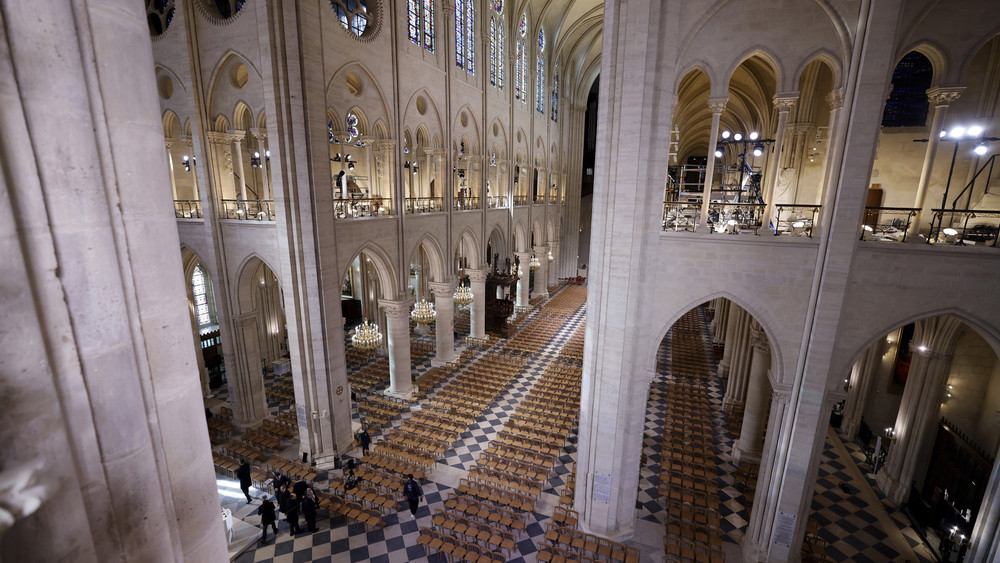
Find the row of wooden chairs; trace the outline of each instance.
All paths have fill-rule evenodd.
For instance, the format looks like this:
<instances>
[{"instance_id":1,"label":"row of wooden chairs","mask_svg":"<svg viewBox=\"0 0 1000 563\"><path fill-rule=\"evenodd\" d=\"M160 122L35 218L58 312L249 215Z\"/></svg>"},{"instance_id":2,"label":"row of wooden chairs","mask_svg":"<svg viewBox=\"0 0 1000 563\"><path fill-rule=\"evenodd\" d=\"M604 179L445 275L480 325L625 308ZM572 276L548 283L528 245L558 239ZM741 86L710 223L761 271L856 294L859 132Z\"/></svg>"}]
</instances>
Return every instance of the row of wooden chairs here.
<instances>
[{"instance_id":1,"label":"row of wooden chairs","mask_svg":"<svg viewBox=\"0 0 1000 563\"><path fill-rule=\"evenodd\" d=\"M477 464L470 469L468 475L469 480L491 486L503 487L517 493L535 498L541 493L542 483L541 479L536 479L503 470L489 468L481 464Z\"/></svg>"},{"instance_id":2,"label":"row of wooden chairs","mask_svg":"<svg viewBox=\"0 0 1000 563\"><path fill-rule=\"evenodd\" d=\"M486 499L498 505L525 512L532 512L534 508L534 498L504 486L484 483L466 478L462 478L457 488L458 492L471 495L482 499Z\"/></svg>"},{"instance_id":3,"label":"row of wooden chairs","mask_svg":"<svg viewBox=\"0 0 1000 563\"><path fill-rule=\"evenodd\" d=\"M272 455L271 450L265 450L258 444L236 438L231 438L228 442L221 447L221 453L237 458L245 459L255 462L266 462Z\"/></svg>"},{"instance_id":4,"label":"row of wooden chairs","mask_svg":"<svg viewBox=\"0 0 1000 563\"><path fill-rule=\"evenodd\" d=\"M448 509L453 510L468 517L475 518L482 522L486 522L497 525L503 528L509 528L515 531L518 538L526 529L527 524L525 514L526 513L495 504L488 500L481 499L465 494L452 492L443 505Z\"/></svg>"},{"instance_id":5,"label":"row of wooden chairs","mask_svg":"<svg viewBox=\"0 0 1000 563\"><path fill-rule=\"evenodd\" d=\"M315 468L298 460L288 458L280 456L273 456L266 462L265 466L270 474L280 473L295 478L292 480L303 480L311 483L318 479L318 473Z\"/></svg>"},{"instance_id":6,"label":"row of wooden chairs","mask_svg":"<svg viewBox=\"0 0 1000 563\"><path fill-rule=\"evenodd\" d=\"M477 543L467 542L450 534L428 528L421 528L417 543L423 546L429 555L432 550L436 552L445 554L449 561L466 561L472 563L485 563L504 562L508 560L502 552L494 552L485 550Z\"/></svg>"},{"instance_id":7,"label":"row of wooden chairs","mask_svg":"<svg viewBox=\"0 0 1000 563\"><path fill-rule=\"evenodd\" d=\"M698 543L688 540L674 541L667 537L664 544L665 554L665 559L667 563L725 563L725 556L721 548Z\"/></svg>"},{"instance_id":8,"label":"row of wooden chairs","mask_svg":"<svg viewBox=\"0 0 1000 563\"><path fill-rule=\"evenodd\" d=\"M568 552L563 554L568 560L580 560L572 557L582 555L598 561L618 561L628 563L638 563L641 555L640 550L636 547L630 546L591 534L582 532L571 526L564 526L549 522L546 527L544 539L553 548ZM545 546L540 546L538 561L556 561L553 549L548 550L553 552L552 557L547 558L541 553Z\"/></svg>"},{"instance_id":9,"label":"row of wooden chairs","mask_svg":"<svg viewBox=\"0 0 1000 563\"><path fill-rule=\"evenodd\" d=\"M449 532L454 536L470 543L474 542L491 551L502 551L509 557L518 546L513 533L487 522L483 522L475 518L470 519L458 514L445 510L435 512L432 517L432 524L436 529Z\"/></svg>"},{"instance_id":10,"label":"row of wooden chairs","mask_svg":"<svg viewBox=\"0 0 1000 563\"><path fill-rule=\"evenodd\" d=\"M385 526L382 513L376 509L338 495L322 491L315 491L319 506L327 510L331 514L340 514L346 518L364 526L366 530L377 530Z\"/></svg>"},{"instance_id":11,"label":"row of wooden chairs","mask_svg":"<svg viewBox=\"0 0 1000 563\"><path fill-rule=\"evenodd\" d=\"M384 451L379 451L371 450L364 456L364 461L375 467L401 475L413 474L416 480L424 480L430 469L427 464L413 460L400 458Z\"/></svg>"}]
</instances>

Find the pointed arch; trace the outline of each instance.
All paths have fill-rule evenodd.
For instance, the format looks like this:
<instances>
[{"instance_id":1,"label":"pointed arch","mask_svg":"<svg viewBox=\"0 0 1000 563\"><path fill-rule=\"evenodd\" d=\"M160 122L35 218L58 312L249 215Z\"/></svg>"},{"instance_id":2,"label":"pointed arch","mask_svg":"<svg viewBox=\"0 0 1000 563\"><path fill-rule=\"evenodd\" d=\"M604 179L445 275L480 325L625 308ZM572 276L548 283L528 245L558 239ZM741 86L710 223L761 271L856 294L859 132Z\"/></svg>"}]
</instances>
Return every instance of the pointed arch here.
<instances>
[{"instance_id":1,"label":"pointed arch","mask_svg":"<svg viewBox=\"0 0 1000 563\"><path fill-rule=\"evenodd\" d=\"M164 136L167 138L178 138L181 134L181 125L178 117L173 111L168 109L164 113L162 121L163 122Z\"/></svg>"},{"instance_id":2,"label":"pointed arch","mask_svg":"<svg viewBox=\"0 0 1000 563\"><path fill-rule=\"evenodd\" d=\"M209 113L222 113L222 109L217 107L219 95L223 91L236 91L232 84L228 83L225 79L227 73L226 69L232 69L231 65L236 61L245 65L248 70L248 74L259 86L262 76L260 70L253 64L249 58L232 49L228 49L219 59L212 71L208 84L206 105L209 109ZM262 92L261 88L249 85L240 91ZM263 105L263 99L260 104Z\"/></svg>"},{"instance_id":3,"label":"pointed arch","mask_svg":"<svg viewBox=\"0 0 1000 563\"><path fill-rule=\"evenodd\" d=\"M277 271L260 256L255 253L251 253L243 260L237 270L237 277L235 281L238 314L245 314L255 311L255 306L253 300L254 295L250 289L254 287L253 278L262 264L277 278L279 287L282 285Z\"/></svg>"},{"instance_id":4,"label":"pointed arch","mask_svg":"<svg viewBox=\"0 0 1000 563\"><path fill-rule=\"evenodd\" d=\"M771 72L774 79L776 89L780 89L782 82L782 77L786 75L778 59L767 47L761 45L757 45L749 48L739 55L733 65L727 69L725 84L728 88L732 83L733 76L737 69L746 62L754 58L757 58L764 62ZM726 95L724 92L719 95Z\"/></svg>"},{"instance_id":5,"label":"pointed arch","mask_svg":"<svg viewBox=\"0 0 1000 563\"><path fill-rule=\"evenodd\" d=\"M392 260L387 252L379 245L371 241L366 241L355 250L341 268L341 279L347 276L352 263L363 254L370 260L375 269L381 292L379 299L390 300L397 298L398 285L397 280L399 279L392 265Z\"/></svg>"},{"instance_id":6,"label":"pointed arch","mask_svg":"<svg viewBox=\"0 0 1000 563\"><path fill-rule=\"evenodd\" d=\"M530 250L528 246L528 240L525 225L520 219L515 225L514 230L514 240L516 249L514 250L517 252L527 252Z\"/></svg>"},{"instance_id":7,"label":"pointed arch","mask_svg":"<svg viewBox=\"0 0 1000 563\"><path fill-rule=\"evenodd\" d=\"M386 138L390 138L391 131L388 107L383 89L368 69L361 61L355 60L344 63L336 70L326 84L325 97L327 107L340 109L347 108L359 108L365 113L367 121L366 125L381 122L386 130ZM366 129L366 134L371 132L371 129ZM345 117L348 112L343 113Z\"/></svg>"},{"instance_id":8,"label":"pointed arch","mask_svg":"<svg viewBox=\"0 0 1000 563\"><path fill-rule=\"evenodd\" d=\"M465 227L456 239L456 243L455 248L459 248L457 242L461 241L465 250L466 257L471 268L478 269L484 264L482 257L483 251L478 238L471 227Z\"/></svg>"},{"instance_id":9,"label":"pointed arch","mask_svg":"<svg viewBox=\"0 0 1000 563\"><path fill-rule=\"evenodd\" d=\"M406 256L411 256L421 248L427 256L431 270L431 280L437 282L445 281L447 276L445 264L444 252L440 244L436 238L429 233L424 233L409 250Z\"/></svg>"},{"instance_id":10,"label":"pointed arch","mask_svg":"<svg viewBox=\"0 0 1000 563\"><path fill-rule=\"evenodd\" d=\"M834 88L840 87L843 78L843 68L840 60L834 53L824 47L815 51L803 59L802 63L796 68L792 78L792 83L798 85L805 70L812 62L818 61L827 66L833 76L833 80Z\"/></svg>"},{"instance_id":11,"label":"pointed arch","mask_svg":"<svg viewBox=\"0 0 1000 563\"><path fill-rule=\"evenodd\" d=\"M908 54L915 51L927 58L931 65L932 71L932 76L930 84L930 88L941 85L946 76L948 76L949 68L948 60L944 49L940 46L929 40L922 40L904 48L897 54L896 63L893 68Z\"/></svg>"}]
</instances>

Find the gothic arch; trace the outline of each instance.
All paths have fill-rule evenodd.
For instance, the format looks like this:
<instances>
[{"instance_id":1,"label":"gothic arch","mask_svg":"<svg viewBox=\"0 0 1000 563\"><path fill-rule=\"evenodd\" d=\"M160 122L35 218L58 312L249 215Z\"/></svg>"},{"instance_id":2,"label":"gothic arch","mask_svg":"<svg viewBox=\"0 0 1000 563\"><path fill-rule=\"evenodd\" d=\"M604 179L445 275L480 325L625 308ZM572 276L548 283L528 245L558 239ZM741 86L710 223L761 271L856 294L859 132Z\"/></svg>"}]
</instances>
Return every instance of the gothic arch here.
<instances>
[{"instance_id":1,"label":"gothic arch","mask_svg":"<svg viewBox=\"0 0 1000 563\"><path fill-rule=\"evenodd\" d=\"M349 61L336 70L327 83L325 93L327 107L350 107L362 109L374 123L382 122L387 134L386 139L391 131L387 125L389 121L389 113L383 92L377 81L365 65L358 61ZM372 129L366 129L366 134L371 134ZM350 74L355 75L348 80ZM360 87L360 91L355 90Z\"/></svg>"},{"instance_id":2,"label":"gothic arch","mask_svg":"<svg viewBox=\"0 0 1000 563\"><path fill-rule=\"evenodd\" d=\"M819 61L827 66L833 75L833 83L835 89L840 86L843 80L843 68L841 62L832 52L827 49L821 48L804 58L801 64L796 68L792 78L792 84L799 85L804 70L814 61Z\"/></svg>"},{"instance_id":3,"label":"gothic arch","mask_svg":"<svg viewBox=\"0 0 1000 563\"><path fill-rule=\"evenodd\" d=\"M756 45L749 48L736 58L736 62L731 67L727 69L725 84L731 87L733 76L737 69L746 62L754 58L762 60L771 71L775 82L776 89L781 91L782 79L786 74L776 56L766 47L762 45Z\"/></svg>"},{"instance_id":4,"label":"gothic arch","mask_svg":"<svg viewBox=\"0 0 1000 563\"><path fill-rule=\"evenodd\" d=\"M256 310L251 289L253 286L253 278L261 265L265 266L278 280L279 287L281 287L281 281L276 270L256 253L252 253L245 258L237 270L236 293L237 314L245 314L250 313Z\"/></svg>"},{"instance_id":5,"label":"gothic arch","mask_svg":"<svg viewBox=\"0 0 1000 563\"><path fill-rule=\"evenodd\" d=\"M406 104L402 123L404 128L415 129L423 125L428 131L428 142L435 138L440 139L444 126L441 118L441 114L434 101L434 97L425 89L421 88L413 93ZM418 107L418 98L423 98L425 106L422 114Z\"/></svg>"},{"instance_id":6,"label":"gothic arch","mask_svg":"<svg viewBox=\"0 0 1000 563\"><path fill-rule=\"evenodd\" d=\"M483 266L484 262L482 258L483 251L478 239L472 229L467 226L456 239L456 249L458 246L457 241L463 241L466 257L471 268L477 269Z\"/></svg>"},{"instance_id":7,"label":"gothic arch","mask_svg":"<svg viewBox=\"0 0 1000 563\"><path fill-rule=\"evenodd\" d=\"M164 113L162 121L163 121L164 136L167 138L178 138L181 134L181 125L178 116L173 111L168 109Z\"/></svg>"},{"instance_id":8,"label":"gothic arch","mask_svg":"<svg viewBox=\"0 0 1000 563\"><path fill-rule=\"evenodd\" d=\"M913 51L917 52L924 56L930 61L933 72L930 87L931 88L941 85L948 75L949 69L948 59L944 49L940 46L929 40L924 39L916 43L911 44L905 47L898 53L890 71L890 77L898 64L904 56Z\"/></svg>"},{"instance_id":9,"label":"gothic arch","mask_svg":"<svg viewBox=\"0 0 1000 563\"><path fill-rule=\"evenodd\" d=\"M526 252L530 251L526 230L523 222L519 220L515 225L514 230L514 240L516 248L515 249L516 252Z\"/></svg>"},{"instance_id":10,"label":"gothic arch","mask_svg":"<svg viewBox=\"0 0 1000 563\"><path fill-rule=\"evenodd\" d=\"M241 91L262 92L262 88L259 87L262 76L258 68L246 57L230 48L221 57L213 69L208 83L206 105L209 109L209 114L215 114L224 113L221 108L216 106L221 105L218 99L223 91L237 92L236 88L224 80L226 74L225 69L229 67L232 61L238 61L247 67L249 75L258 86L256 89L249 82Z\"/></svg>"},{"instance_id":11,"label":"gothic arch","mask_svg":"<svg viewBox=\"0 0 1000 563\"><path fill-rule=\"evenodd\" d=\"M968 72L973 60L988 43L1000 36L1000 29L997 29L985 36L970 49L963 57L959 67L956 69L959 74L958 83L962 84L966 84L968 80Z\"/></svg>"},{"instance_id":12,"label":"gothic arch","mask_svg":"<svg viewBox=\"0 0 1000 563\"><path fill-rule=\"evenodd\" d=\"M428 258L432 281L438 282L444 281L447 276L445 266L444 253L439 243L435 237L429 233L424 233L411 248L406 256L413 256L421 247Z\"/></svg>"},{"instance_id":13,"label":"gothic arch","mask_svg":"<svg viewBox=\"0 0 1000 563\"><path fill-rule=\"evenodd\" d=\"M367 241L354 252L340 269L342 279L347 276L351 264L363 253L366 257L370 259L375 268L381 292L379 299L386 300L396 299L399 285L396 273L392 267L392 260L382 247L372 241Z\"/></svg>"}]
</instances>

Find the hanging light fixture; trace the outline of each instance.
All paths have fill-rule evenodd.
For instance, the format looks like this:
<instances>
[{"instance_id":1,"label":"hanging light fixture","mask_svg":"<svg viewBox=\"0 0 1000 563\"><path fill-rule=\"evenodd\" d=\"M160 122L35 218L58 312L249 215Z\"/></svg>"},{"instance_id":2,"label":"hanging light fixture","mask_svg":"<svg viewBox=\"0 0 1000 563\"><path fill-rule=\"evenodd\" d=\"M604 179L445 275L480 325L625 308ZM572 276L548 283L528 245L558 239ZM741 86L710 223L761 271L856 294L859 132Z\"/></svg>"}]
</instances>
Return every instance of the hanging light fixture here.
<instances>
[{"instance_id":1,"label":"hanging light fixture","mask_svg":"<svg viewBox=\"0 0 1000 563\"><path fill-rule=\"evenodd\" d=\"M422 299L419 303L415 304L410 317L419 325L427 325L434 321L436 317L436 312L433 305L427 302L426 299Z\"/></svg>"},{"instance_id":2,"label":"hanging light fixture","mask_svg":"<svg viewBox=\"0 0 1000 563\"><path fill-rule=\"evenodd\" d=\"M547 254L547 261L550 263L554 262L554 258L552 253L550 249Z\"/></svg>"},{"instance_id":3,"label":"hanging light fixture","mask_svg":"<svg viewBox=\"0 0 1000 563\"><path fill-rule=\"evenodd\" d=\"M356 327L351 339L353 347L362 352L373 352L381 346L383 340L383 336L379 331L377 325L371 323L365 318L362 324Z\"/></svg>"},{"instance_id":4,"label":"hanging light fixture","mask_svg":"<svg viewBox=\"0 0 1000 563\"><path fill-rule=\"evenodd\" d=\"M453 297L454 303L459 306L466 306L472 303L474 299L470 286L461 283Z\"/></svg>"},{"instance_id":5,"label":"hanging light fixture","mask_svg":"<svg viewBox=\"0 0 1000 563\"><path fill-rule=\"evenodd\" d=\"M535 256L532 256L529 261L529 269L532 271L536 271L541 268L539 259Z\"/></svg>"}]
</instances>

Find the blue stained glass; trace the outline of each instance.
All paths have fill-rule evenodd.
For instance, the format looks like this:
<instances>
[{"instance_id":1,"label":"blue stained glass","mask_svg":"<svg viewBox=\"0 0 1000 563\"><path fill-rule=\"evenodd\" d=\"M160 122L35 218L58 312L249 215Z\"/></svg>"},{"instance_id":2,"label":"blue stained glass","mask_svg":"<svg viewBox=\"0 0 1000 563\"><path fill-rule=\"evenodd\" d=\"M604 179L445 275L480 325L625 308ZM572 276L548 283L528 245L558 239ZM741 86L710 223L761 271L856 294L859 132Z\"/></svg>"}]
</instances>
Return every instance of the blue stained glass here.
<instances>
[{"instance_id":1,"label":"blue stained glass","mask_svg":"<svg viewBox=\"0 0 1000 563\"><path fill-rule=\"evenodd\" d=\"M540 29L539 34L538 43L540 52L541 51L543 51L545 47L545 40L544 31Z\"/></svg>"},{"instance_id":2,"label":"blue stained glass","mask_svg":"<svg viewBox=\"0 0 1000 563\"><path fill-rule=\"evenodd\" d=\"M520 36L523 37L526 35L527 24L526 21L526 15L522 15L519 23L518 30Z\"/></svg>"},{"instance_id":3,"label":"blue stained glass","mask_svg":"<svg viewBox=\"0 0 1000 563\"><path fill-rule=\"evenodd\" d=\"M455 0L455 12L456 62L457 67L464 67L465 61L465 56L464 27L465 21L464 14L465 0Z\"/></svg>"},{"instance_id":4,"label":"blue stained glass","mask_svg":"<svg viewBox=\"0 0 1000 563\"><path fill-rule=\"evenodd\" d=\"M433 0L423 0L423 45L426 50L433 52L434 50L434 25L433 4Z\"/></svg>"},{"instance_id":5,"label":"blue stained glass","mask_svg":"<svg viewBox=\"0 0 1000 563\"><path fill-rule=\"evenodd\" d=\"M408 0L407 5L407 21L408 39L416 45L420 45L419 5L417 0Z\"/></svg>"}]
</instances>

